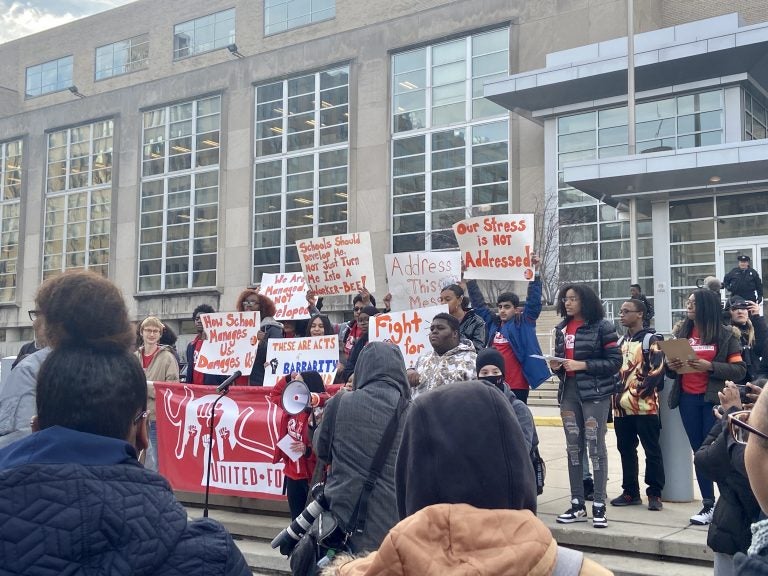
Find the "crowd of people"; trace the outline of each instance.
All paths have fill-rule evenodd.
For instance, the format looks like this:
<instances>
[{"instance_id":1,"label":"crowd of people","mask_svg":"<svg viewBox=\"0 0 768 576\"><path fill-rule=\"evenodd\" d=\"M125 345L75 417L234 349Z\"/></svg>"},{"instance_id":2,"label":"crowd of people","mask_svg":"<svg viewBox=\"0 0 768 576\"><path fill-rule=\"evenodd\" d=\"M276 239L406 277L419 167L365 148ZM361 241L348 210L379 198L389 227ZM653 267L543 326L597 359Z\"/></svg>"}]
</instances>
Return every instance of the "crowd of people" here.
<instances>
[{"instance_id":1,"label":"crowd of people","mask_svg":"<svg viewBox=\"0 0 768 576\"><path fill-rule=\"evenodd\" d=\"M541 280L534 274L523 302L512 292L499 293L492 311L475 280L445 286L440 299L449 309L430 320L428 349L407 371L401 351L391 343L368 341L368 319L380 313L373 295L364 290L353 299L353 320L335 325L321 310L323 303L308 292L309 320L282 322L275 318L275 303L254 287L240 293L235 309L261 312L255 369L237 384L262 385L269 339L338 334L337 386L326 387L317 371L280 378L268 398L279 406L288 380L303 380L314 400L297 414L283 412L278 426L292 443L275 451L274 462L283 462L292 520L301 517L315 479L324 482L323 501L347 536L342 554L326 567L326 574L374 575L399 566L402 572L433 574L470 561L483 574L565 573L604 575L608 570L559 545L536 515L536 495L541 489L537 434L527 394L554 375L557 379L570 491L570 507L555 519L562 524L591 521L594 528L608 527L608 508L642 505L637 446L644 447L647 510L661 512L665 477L660 440L660 391L669 386L669 408L678 409L691 448L703 506L690 523L709 526L708 544L715 553L715 576L768 573L768 491L763 487L768 453L768 400L761 393L768 371L768 328L758 306L763 292L740 290L751 276L740 266L724 308L715 284L691 291L684 318L674 327L673 337L687 340L694 354L683 357L664 353L664 337L652 330L653 305L634 284L619 311L620 330L606 317L600 297L586 284L569 283L560 287L556 309L561 318L550 355L541 352L536 327L542 309ZM224 528L210 520L190 521L156 468L153 381L180 381L203 385L219 385L223 378L198 371L197 360L205 335L200 316L215 310L202 304L191 314L197 332L181 358L175 348L176 334L158 318L151 315L132 327L122 295L111 282L89 272L69 272L44 282L36 296L34 349L15 366L0 396L0 484L10 496L0 510L0 548L14 553L10 573L31 573L45 566L63 573L87 559L108 570L142 573L196 573L247 574L245 562ZM606 441L609 421L613 421L621 463L622 493L612 498L607 494L608 464ZM14 534L31 526L82 526L86 539L59 538L41 529L39 535L20 541ZM105 528L121 517L120 530Z\"/></svg>"}]
</instances>

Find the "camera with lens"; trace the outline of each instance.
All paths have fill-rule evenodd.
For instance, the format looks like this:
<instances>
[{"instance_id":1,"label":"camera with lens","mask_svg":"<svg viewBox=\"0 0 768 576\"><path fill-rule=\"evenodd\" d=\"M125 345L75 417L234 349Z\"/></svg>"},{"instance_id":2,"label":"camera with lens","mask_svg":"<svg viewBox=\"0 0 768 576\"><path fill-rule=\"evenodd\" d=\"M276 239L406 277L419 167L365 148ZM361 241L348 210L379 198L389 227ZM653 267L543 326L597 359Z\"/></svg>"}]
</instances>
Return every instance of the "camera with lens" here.
<instances>
[{"instance_id":1,"label":"camera with lens","mask_svg":"<svg viewBox=\"0 0 768 576\"><path fill-rule=\"evenodd\" d=\"M313 524L315 520L324 510L328 510L327 501L324 494L324 483L319 483L312 486L311 493L313 499L299 515L288 527L284 529L272 540L271 545L272 549L279 548L281 554L286 556L290 555L294 547L302 537Z\"/></svg>"}]
</instances>

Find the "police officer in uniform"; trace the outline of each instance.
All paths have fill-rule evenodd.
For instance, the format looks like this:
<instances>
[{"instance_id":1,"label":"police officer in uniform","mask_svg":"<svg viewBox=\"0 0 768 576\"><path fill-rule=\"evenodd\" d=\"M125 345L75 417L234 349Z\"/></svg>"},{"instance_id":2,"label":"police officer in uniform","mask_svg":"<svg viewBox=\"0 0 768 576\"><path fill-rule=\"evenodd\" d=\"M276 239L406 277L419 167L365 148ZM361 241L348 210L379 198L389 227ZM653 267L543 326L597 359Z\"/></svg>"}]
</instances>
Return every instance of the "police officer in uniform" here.
<instances>
[{"instance_id":1,"label":"police officer in uniform","mask_svg":"<svg viewBox=\"0 0 768 576\"><path fill-rule=\"evenodd\" d=\"M763 286L762 281L759 275L750 265L751 258L746 255L741 255L737 257L738 262L738 266L732 269L725 277L723 283L724 287L733 295L741 296L744 300L759 303L763 300Z\"/></svg>"}]
</instances>

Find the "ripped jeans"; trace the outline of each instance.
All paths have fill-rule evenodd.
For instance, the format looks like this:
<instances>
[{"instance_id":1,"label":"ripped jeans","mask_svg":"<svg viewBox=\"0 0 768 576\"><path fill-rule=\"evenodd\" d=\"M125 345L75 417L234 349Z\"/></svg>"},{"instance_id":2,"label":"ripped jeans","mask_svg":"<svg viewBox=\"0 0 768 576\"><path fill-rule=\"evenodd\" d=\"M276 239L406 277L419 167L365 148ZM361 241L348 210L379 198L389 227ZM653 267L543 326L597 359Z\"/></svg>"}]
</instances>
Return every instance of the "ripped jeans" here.
<instances>
[{"instance_id":1,"label":"ripped jeans","mask_svg":"<svg viewBox=\"0 0 768 576\"><path fill-rule=\"evenodd\" d=\"M579 397L576 378L567 378L564 384L560 407L566 441L568 468L571 497L583 505L585 501L583 481L583 464L586 450L592 463L594 478L594 503L606 503L606 487L608 475L607 464L607 450L605 441L608 415L611 408L611 397L596 401L582 401Z\"/></svg>"}]
</instances>

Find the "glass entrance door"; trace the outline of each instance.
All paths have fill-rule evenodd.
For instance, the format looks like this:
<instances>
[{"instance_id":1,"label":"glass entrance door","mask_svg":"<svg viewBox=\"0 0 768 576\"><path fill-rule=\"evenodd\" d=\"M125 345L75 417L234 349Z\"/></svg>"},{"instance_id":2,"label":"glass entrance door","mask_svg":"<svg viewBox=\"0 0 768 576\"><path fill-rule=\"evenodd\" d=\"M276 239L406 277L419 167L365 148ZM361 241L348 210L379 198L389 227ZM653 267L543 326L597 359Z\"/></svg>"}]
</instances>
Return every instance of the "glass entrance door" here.
<instances>
[{"instance_id":1,"label":"glass entrance door","mask_svg":"<svg viewBox=\"0 0 768 576\"><path fill-rule=\"evenodd\" d=\"M722 280L729 271L738 265L737 257L741 255L749 256L751 260L751 266L757 271L761 278L763 286L764 295L768 295L768 280L765 278L768 273L768 244L761 244L737 241L737 242L720 243L718 247L717 270L718 277Z\"/></svg>"}]
</instances>

